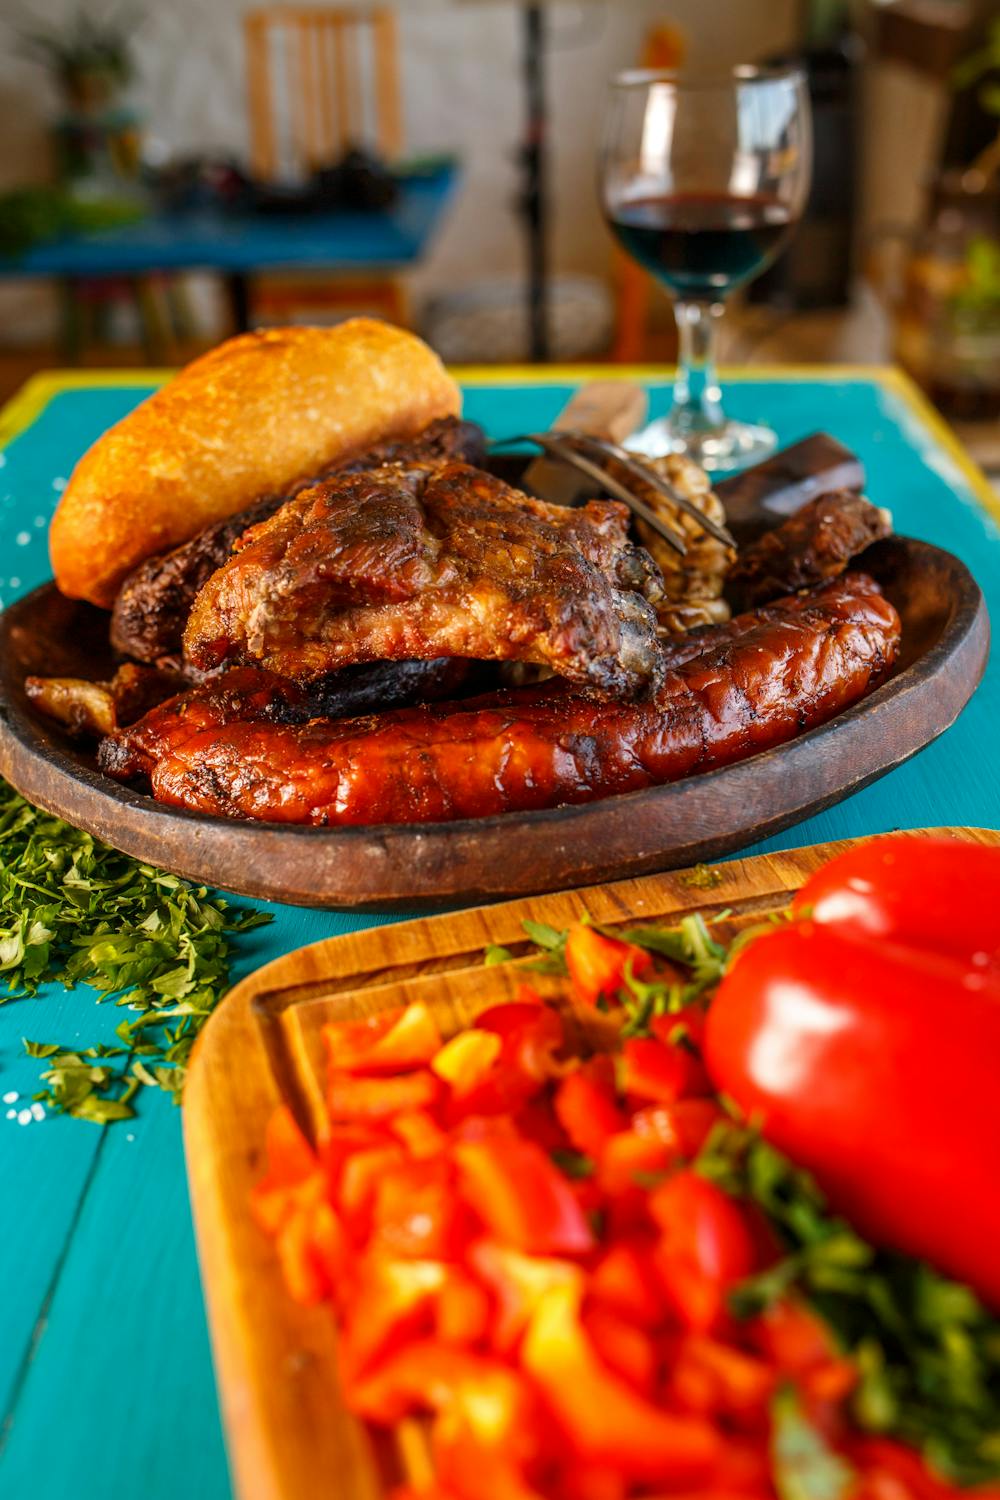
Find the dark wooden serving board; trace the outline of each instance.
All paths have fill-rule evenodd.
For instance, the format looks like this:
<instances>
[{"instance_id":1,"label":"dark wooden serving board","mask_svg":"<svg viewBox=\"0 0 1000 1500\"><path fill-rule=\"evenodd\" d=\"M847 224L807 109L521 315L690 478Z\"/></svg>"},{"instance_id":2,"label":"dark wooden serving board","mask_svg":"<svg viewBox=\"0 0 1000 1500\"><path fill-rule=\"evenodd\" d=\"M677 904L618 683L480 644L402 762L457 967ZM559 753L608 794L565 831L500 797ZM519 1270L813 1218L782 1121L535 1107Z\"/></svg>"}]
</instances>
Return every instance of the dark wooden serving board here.
<instances>
[{"instance_id":1,"label":"dark wooden serving board","mask_svg":"<svg viewBox=\"0 0 1000 1500\"><path fill-rule=\"evenodd\" d=\"M578 806L438 824L372 826L325 829L222 820L166 807L99 774L91 754L33 712L22 689L25 674L99 676L106 654L107 616L89 606L65 600L51 584L31 593L0 615L0 772L28 798L130 854L190 878L240 893L297 904L360 909L414 909L515 896L669 869L726 854L788 826L856 791L920 750L948 728L971 697L985 669L989 643L988 617L981 592L963 563L941 549L908 538L880 542L859 562L879 580L903 618L903 650L894 675L877 691L824 726L744 762L668 785Z\"/></svg>"},{"instance_id":2,"label":"dark wooden serving board","mask_svg":"<svg viewBox=\"0 0 1000 1500\"><path fill-rule=\"evenodd\" d=\"M451 1036L489 1006L512 996L523 973L511 962L483 968L484 945L498 943L517 953L525 944L524 919L563 927L585 915L612 927L635 921L670 925L692 910L729 913L718 930L723 939L783 908L811 872L857 839L727 862L710 894L694 888L682 875L662 875L517 901L343 935L299 949L264 966L231 991L209 1022L195 1049L185 1095L184 1129L188 1176L231 1470L238 1500L383 1500L388 1480L425 1474L429 1461L415 1422L396 1430L394 1442L375 1445L343 1406L338 1386L335 1333L328 1307L299 1307L286 1294L273 1242L259 1232L248 1210L250 1190L264 1172L263 1143L267 1120L278 1103L288 1103L310 1134L321 1124L324 1065L321 1028L325 1021L356 1019L420 999L430 1006L445 1036ZM575 1026L598 1046L611 1018L586 1006L572 1013ZM926 830L989 845L1000 845L1000 834L979 828ZM531 981L550 998L562 999L565 981L532 972Z\"/></svg>"}]
</instances>

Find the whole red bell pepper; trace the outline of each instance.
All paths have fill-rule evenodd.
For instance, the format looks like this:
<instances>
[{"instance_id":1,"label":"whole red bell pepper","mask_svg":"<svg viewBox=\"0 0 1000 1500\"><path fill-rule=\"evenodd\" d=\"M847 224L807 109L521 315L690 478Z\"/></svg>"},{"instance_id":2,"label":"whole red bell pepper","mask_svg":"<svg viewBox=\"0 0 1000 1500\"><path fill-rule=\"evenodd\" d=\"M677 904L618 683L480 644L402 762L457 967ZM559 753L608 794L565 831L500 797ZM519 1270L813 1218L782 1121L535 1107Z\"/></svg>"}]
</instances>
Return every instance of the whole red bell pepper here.
<instances>
[{"instance_id":1,"label":"whole red bell pepper","mask_svg":"<svg viewBox=\"0 0 1000 1500\"><path fill-rule=\"evenodd\" d=\"M713 1079L777 1147L814 1174L835 1207L874 1242L925 1258L945 1272L972 1285L987 1303L1000 1308L1000 1195L996 1188L1000 1141L996 1101L1000 1035L1000 980L949 956L867 940L807 921L765 935L746 946L719 988L709 1014L705 1055Z\"/></svg>"},{"instance_id":2,"label":"whole red bell pepper","mask_svg":"<svg viewBox=\"0 0 1000 1500\"><path fill-rule=\"evenodd\" d=\"M881 939L967 962L974 969L1000 974L1000 849L960 840L931 839L897 835L872 839L858 845L822 867L803 886L792 905L795 914L858 937Z\"/></svg>"}]
</instances>

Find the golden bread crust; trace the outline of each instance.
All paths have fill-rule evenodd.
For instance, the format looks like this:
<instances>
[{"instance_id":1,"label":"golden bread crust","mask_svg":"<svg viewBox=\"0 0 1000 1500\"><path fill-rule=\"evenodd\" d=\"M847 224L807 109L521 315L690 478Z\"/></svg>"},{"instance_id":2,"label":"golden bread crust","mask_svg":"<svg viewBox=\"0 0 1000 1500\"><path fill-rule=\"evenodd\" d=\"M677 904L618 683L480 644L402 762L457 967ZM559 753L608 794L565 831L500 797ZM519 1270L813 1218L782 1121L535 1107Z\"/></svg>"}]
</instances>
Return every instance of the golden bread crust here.
<instances>
[{"instance_id":1,"label":"golden bread crust","mask_svg":"<svg viewBox=\"0 0 1000 1500\"><path fill-rule=\"evenodd\" d=\"M229 340L191 364L104 435L79 462L62 497L50 530L50 554L56 582L63 593L109 608L125 575L148 556L183 542L210 523L236 513L264 494L279 492L384 438L411 436L436 418L459 414L461 394L435 354L415 335L372 319L354 318L332 328L293 327L249 333Z\"/></svg>"}]
</instances>

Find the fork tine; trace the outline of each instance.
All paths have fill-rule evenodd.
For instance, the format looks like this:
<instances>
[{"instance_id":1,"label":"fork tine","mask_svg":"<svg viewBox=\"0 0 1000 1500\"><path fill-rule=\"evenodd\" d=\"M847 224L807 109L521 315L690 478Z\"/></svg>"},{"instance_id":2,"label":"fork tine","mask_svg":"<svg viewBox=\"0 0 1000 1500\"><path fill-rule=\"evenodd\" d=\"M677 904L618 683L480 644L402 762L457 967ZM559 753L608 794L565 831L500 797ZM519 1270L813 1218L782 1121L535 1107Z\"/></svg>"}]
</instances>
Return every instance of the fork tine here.
<instances>
[{"instance_id":1,"label":"fork tine","mask_svg":"<svg viewBox=\"0 0 1000 1500\"><path fill-rule=\"evenodd\" d=\"M736 543L728 529L705 514L667 480L652 468L640 463L628 452L612 442L573 430L567 430L565 435L571 442L618 463L634 478L649 485L682 510L714 538L720 542L735 549Z\"/></svg>"},{"instance_id":2,"label":"fork tine","mask_svg":"<svg viewBox=\"0 0 1000 1500\"><path fill-rule=\"evenodd\" d=\"M536 444L559 460L575 467L597 482L601 487L626 504L632 512L640 517L682 556L686 556L687 544L682 534L659 516L656 512L624 485L565 441L563 434L538 433L523 435L530 441Z\"/></svg>"}]
</instances>

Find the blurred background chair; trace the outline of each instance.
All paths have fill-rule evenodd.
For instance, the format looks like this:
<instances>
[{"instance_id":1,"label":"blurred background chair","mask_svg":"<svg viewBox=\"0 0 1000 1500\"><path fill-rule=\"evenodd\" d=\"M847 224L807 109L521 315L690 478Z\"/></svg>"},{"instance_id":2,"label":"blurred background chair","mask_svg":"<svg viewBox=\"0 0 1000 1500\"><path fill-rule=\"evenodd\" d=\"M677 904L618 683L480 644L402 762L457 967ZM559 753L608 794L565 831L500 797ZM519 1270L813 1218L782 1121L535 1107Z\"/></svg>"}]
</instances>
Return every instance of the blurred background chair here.
<instances>
[{"instance_id":1,"label":"blurred background chair","mask_svg":"<svg viewBox=\"0 0 1000 1500\"><path fill-rule=\"evenodd\" d=\"M260 181L299 180L330 166L352 148L364 147L389 162L398 158L402 147L396 20L391 9L304 8L280 5L247 12L244 21L252 173ZM252 290L251 322L290 322L357 309L377 312L395 322L407 322L406 294L398 276L377 271L363 275L305 273L256 277Z\"/></svg>"}]
</instances>

